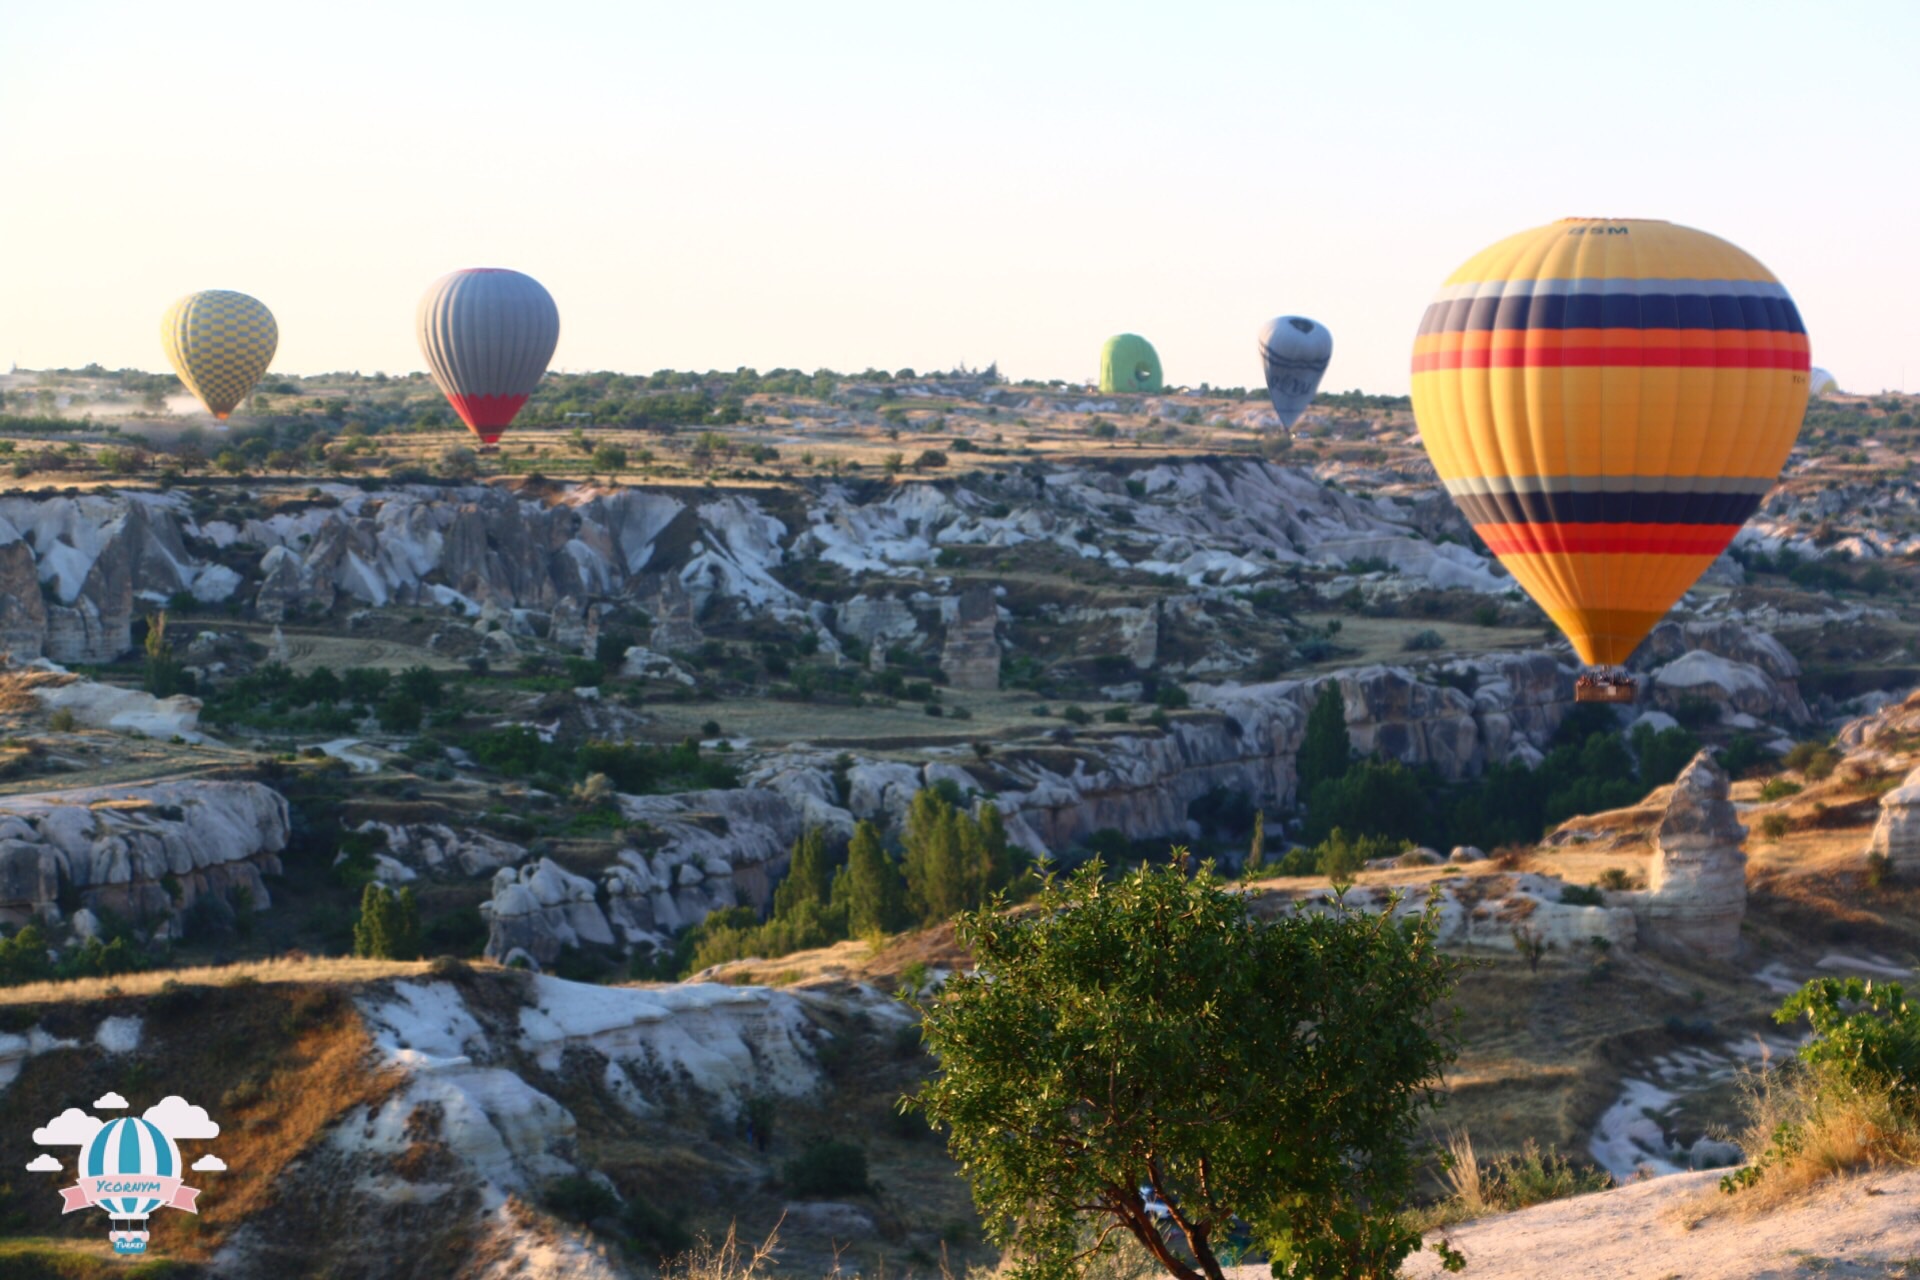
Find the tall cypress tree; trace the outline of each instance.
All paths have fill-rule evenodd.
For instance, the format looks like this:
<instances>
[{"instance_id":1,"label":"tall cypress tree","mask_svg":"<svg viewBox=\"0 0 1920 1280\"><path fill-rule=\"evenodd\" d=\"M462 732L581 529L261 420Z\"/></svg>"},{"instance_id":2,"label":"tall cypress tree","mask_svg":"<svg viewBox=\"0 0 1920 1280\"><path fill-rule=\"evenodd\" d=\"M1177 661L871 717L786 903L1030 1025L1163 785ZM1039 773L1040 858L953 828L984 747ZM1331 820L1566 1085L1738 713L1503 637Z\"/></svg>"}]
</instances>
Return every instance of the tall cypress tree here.
<instances>
[{"instance_id":1,"label":"tall cypress tree","mask_svg":"<svg viewBox=\"0 0 1920 1280\"><path fill-rule=\"evenodd\" d=\"M1264 867L1265 853L1264 810L1256 810L1248 854L1242 873L1249 878L1259 875Z\"/></svg>"},{"instance_id":2,"label":"tall cypress tree","mask_svg":"<svg viewBox=\"0 0 1920 1280\"><path fill-rule=\"evenodd\" d=\"M1310 711L1303 740L1295 761L1299 782L1298 795L1304 799L1318 783L1343 777L1349 767L1352 751L1351 742L1346 726L1346 708L1338 682L1328 681L1322 688Z\"/></svg>"},{"instance_id":3,"label":"tall cypress tree","mask_svg":"<svg viewBox=\"0 0 1920 1280\"><path fill-rule=\"evenodd\" d=\"M876 932L894 932L906 924L904 885L898 869L885 853L879 831L870 821L857 823L849 849L847 862L834 877L831 905L846 912L848 933L856 937Z\"/></svg>"},{"instance_id":4,"label":"tall cypress tree","mask_svg":"<svg viewBox=\"0 0 1920 1280\"><path fill-rule=\"evenodd\" d=\"M816 827L806 829L792 847L787 876L775 890L772 915L777 919L792 919L804 904L827 905L832 880L823 831Z\"/></svg>"}]
</instances>

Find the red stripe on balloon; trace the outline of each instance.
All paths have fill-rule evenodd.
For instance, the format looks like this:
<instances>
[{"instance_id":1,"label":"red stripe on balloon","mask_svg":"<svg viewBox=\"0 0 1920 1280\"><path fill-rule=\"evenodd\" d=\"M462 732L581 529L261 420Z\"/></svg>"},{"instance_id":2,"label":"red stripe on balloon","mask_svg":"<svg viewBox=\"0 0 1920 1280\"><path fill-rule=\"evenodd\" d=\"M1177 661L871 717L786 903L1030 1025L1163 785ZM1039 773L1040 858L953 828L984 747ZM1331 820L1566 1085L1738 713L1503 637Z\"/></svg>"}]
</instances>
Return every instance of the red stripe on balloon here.
<instances>
[{"instance_id":1,"label":"red stripe on balloon","mask_svg":"<svg viewBox=\"0 0 1920 1280\"><path fill-rule=\"evenodd\" d=\"M466 395L449 395L448 399L465 424L475 431L487 443L494 443L498 438L501 430L508 426L529 397L525 395L470 394Z\"/></svg>"},{"instance_id":2,"label":"red stripe on balloon","mask_svg":"<svg viewBox=\"0 0 1920 1280\"><path fill-rule=\"evenodd\" d=\"M1541 523L1537 524L1493 524L1476 526L1476 531L1495 555L1558 554L1640 554L1717 555L1727 547L1741 525L1717 525L1600 523L1580 524Z\"/></svg>"}]
</instances>

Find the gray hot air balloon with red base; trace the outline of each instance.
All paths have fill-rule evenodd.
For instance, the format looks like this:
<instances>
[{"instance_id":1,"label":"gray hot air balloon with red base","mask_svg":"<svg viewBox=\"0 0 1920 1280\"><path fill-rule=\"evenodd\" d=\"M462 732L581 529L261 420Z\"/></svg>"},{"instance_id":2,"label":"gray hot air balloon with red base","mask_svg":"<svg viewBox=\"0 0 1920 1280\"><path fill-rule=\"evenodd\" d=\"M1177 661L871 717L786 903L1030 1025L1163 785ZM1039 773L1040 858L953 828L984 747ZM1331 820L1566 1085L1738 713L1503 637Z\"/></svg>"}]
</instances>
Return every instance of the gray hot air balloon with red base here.
<instances>
[{"instance_id":1,"label":"gray hot air balloon with red base","mask_svg":"<svg viewBox=\"0 0 1920 1280\"><path fill-rule=\"evenodd\" d=\"M539 282L521 272L500 268L468 268L436 279L422 298L417 313L418 336L434 380L457 413L484 445L494 446L534 390L552 358L559 335L559 315L551 295Z\"/></svg>"}]
</instances>

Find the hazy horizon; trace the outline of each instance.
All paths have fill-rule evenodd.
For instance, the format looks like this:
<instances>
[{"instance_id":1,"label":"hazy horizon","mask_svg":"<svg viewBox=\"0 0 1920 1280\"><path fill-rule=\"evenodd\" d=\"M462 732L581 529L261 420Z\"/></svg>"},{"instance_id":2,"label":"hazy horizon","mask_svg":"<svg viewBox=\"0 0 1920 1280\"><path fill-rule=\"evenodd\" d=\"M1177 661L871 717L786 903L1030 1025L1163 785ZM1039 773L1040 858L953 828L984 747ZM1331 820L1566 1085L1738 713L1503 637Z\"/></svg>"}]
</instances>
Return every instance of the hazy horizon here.
<instances>
[{"instance_id":1,"label":"hazy horizon","mask_svg":"<svg viewBox=\"0 0 1920 1280\"><path fill-rule=\"evenodd\" d=\"M1918 269L1902 248L1920 207L1920 183L1886 139L1917 108L1910 70L1920 10L1886 0L1824 13L1727 3L1549 11L1513 2L1457 6L977 5L963 16L882 5L684 7L337 4L323 10L188 2L164 8L85 0L14 12L0 59L0 161L16 187L0 218L11 260L0 298L0 365L165 369L157 322L172 299L199 288L235 288L262 299L279 319L279 373L418 371L413 306L432 278L462 265L510 265L540 278L563 314L555 369L999 367L1012 378L1088 380L1106 335L1133 330L1157 344L1171 384L1256 385L1255 328L1282 311L1314 315L1336 335L1325 389L1402 393L1420 310L1448 272L1493 239L1571 213L1662 217L1711 230L1755 254L1785 282L1806 318L1814 355L1849 391L1904 387Z\"/></svg>"}]
</instances>

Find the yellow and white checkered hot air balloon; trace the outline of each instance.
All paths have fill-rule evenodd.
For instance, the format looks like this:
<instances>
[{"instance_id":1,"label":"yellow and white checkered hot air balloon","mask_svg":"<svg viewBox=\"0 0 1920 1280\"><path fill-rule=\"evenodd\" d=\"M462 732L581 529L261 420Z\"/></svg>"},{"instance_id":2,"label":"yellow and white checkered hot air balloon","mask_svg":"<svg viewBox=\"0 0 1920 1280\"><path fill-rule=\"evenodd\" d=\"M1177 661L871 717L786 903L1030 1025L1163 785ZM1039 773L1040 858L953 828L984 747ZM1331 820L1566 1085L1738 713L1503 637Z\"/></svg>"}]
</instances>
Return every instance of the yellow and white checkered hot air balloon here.
<instances>
[{"instance_id":1,"label":"yellow and white checkered hot air balloon","mask_svg":"<svg viewBox=\"0 0 1920 1280\"><path fill-rule=\"evenodd\" d=\"M1802 422L1809 391L1809 347L1802 321L1787 291L1753 256L1711 234L1658 220L1567 219L1500 240L1455 271L1426 312L1413 348L1412 400L1423 443L1450 494L1477 532L1592 666L1618 666L1726 547L1777 479ZM1626 678L1604 673L1579 682L1581 700L1622 701L1633 697Z\"/></svg>"},{"instance_id":2,"label":"yellow and white checkered hot air balloon","mask_svg":"<svg viewBox=\"0 0 1920 1280\"><path fill-rule=\"evenodd\" d=\"M225 420L266 371L277 348L277 325L271 313L258 299L228 290L207 290L184 296L170 307L162 321L162 342L179 378L217 418Z\"/></svg>"}]
</instances>

